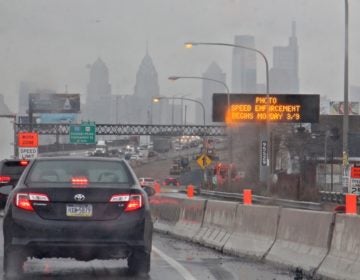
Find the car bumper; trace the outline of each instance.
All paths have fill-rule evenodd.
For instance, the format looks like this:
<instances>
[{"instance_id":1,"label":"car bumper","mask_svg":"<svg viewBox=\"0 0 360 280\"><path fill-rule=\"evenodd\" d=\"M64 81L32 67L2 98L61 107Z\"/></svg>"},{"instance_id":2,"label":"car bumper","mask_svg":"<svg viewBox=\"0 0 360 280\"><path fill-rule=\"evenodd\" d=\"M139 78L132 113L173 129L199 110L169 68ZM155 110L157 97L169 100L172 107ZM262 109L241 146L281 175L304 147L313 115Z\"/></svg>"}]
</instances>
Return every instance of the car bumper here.
<instances>
[{"instance_id":1,"label":"car bumper","mask_svg":"<svg viewBox=\"0 0 360 280\"><path fill-rule=\"evenodd\" d=\"M133 250L140 250L151 251L152 223L150 219L145 219L141 213L136 213L129 219L119 219L108 221L71 221L45 220L32 213L17 211L16 215L16 219L5 216L4 223L4 236L6 244L12 246L21 247L25 249L28 256L41 257L73 257L77 259L85 260L98 258L103 259L127 257Z\"/></svg>"}]
</instances>

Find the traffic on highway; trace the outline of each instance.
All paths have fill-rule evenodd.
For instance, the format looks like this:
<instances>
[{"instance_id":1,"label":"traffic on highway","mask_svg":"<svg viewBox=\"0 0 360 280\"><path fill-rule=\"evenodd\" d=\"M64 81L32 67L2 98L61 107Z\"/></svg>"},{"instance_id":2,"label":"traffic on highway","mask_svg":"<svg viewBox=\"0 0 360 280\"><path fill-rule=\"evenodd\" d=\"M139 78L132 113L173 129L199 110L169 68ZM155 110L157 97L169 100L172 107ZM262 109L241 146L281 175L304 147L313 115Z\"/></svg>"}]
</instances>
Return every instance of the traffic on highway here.
<instances>
[{"instance_id":1,"label":"traffic on highway","mask_svg":"<svg viewBox=\"0 0 360 280\"><path fill-rule=\"evenodd\" d=\"M168 1L26 0L0 1L0 279L75 279L246 280L360 280L360 114L360 37L357 28L360 24L360 2L353 0L196 0Z\"/></svg>"}]
</instances>

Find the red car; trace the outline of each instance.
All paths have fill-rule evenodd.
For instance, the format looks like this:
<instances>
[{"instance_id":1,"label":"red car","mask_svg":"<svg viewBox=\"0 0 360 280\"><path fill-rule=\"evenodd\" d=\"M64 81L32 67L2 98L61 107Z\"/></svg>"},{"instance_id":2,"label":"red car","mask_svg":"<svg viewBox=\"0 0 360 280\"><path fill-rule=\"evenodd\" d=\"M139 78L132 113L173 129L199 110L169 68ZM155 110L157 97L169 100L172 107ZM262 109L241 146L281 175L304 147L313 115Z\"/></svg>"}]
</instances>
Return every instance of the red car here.
<instances>
[{"instance_id":1,"label":"red car","mask_svg":"<svg viewBox=\"0 0 360 280\"><path fill-rule=\"evenodd\" d=\"M14 159L5 159L1 161L0 162L0 189L6 186L11 186L14 188L18 181L25 168L26 168L30 161L26 160ZM8 196L0 192L0 209L4 208Z\"/></svg>"},{"instance_id":2,"label":"red car","mask_svg":"<svg viewBox=\"0 0 360 280\"><path fill-rule=\"evenodd\" d=\"M177 178L169 177L165 179L163 183L164 186L180 186L180 183L178 179Z\"/></svg>"}]
</instances>

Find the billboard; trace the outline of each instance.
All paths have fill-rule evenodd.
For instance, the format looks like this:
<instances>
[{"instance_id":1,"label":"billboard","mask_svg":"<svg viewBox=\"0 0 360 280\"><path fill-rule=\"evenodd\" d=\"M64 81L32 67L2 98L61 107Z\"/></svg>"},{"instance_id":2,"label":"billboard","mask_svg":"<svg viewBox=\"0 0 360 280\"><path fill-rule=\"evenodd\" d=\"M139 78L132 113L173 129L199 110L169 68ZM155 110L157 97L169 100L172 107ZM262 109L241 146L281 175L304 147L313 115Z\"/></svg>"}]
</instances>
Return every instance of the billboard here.
<instances>
[{"instance_id":1,"label":"billboard","mask_svg":"<svg viewBox=\"0 0 360 280\"><path fill-rule=\"evenodd\" d=\"M33 93L29 93L29 108L30 112L35 113L80 113L80 94L53 94Z\"/></svg>"},{"instance_id":2,"label":"billboard","mask_svg":"<svg viewBox=\"0 0 360 280\"><path fill-rule=\"evenodd\" d=\"M330 103L330 115L343 115L344 113L344 102L332 101ZM349 115L359 115L360 111L359 108L359 102L349 102L348 105L348 109Z\"/></svg>"},{"instance_id":3,"label":"billboard","mask_svg":"<svg viewBox=\"0 0 360 280\"><path fill-rule=\"evenodd\" d=\"M212 116L214 122L226 122L230 121L235 123L240 122L274 122L297 123L315 123L319 122L320 100L320 95L294 94L269 94L269 100L266 94L230 94L230 108L228 108L227 100L228 95L224 93L215 93L213 96L213 107Z\"/></svg>"},{"instance_id":4,"label":"billboard","mask_svg":"<svg viewBox=\"0 0 360 280\"><path fill-rule=\"evenodd\" d=\"M77 116L77 114L69 113L57 113L53 114L47 113L42 113L37 119L37 123L47 124L66 123L72 123L76 122Z\"/></svg>"}]
</instances>

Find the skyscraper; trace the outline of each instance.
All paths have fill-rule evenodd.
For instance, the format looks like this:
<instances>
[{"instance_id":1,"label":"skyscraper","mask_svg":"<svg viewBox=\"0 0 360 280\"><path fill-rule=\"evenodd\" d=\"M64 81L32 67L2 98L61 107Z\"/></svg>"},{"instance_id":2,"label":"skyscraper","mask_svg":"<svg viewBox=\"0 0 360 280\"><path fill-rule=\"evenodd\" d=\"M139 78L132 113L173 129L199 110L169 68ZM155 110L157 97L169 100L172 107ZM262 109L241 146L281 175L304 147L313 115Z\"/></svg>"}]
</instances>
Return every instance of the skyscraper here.
<instances>
[{"instance_id":1,"label":"skyscraper","mask_svg":"<svg viewBox=\"0 0 360 280\"><path fill-rule=\"evenodd\" d=\"M233 48L232 67L232 92L237 93L255 93L257 89L256 56L255 52L240 48ZM253 36L245 35L235 36L235 44L253 48L255 48L255 40Z\"/></svg>"},{"instance_id":2,"label":"skyscraper","mask_svg":"<svg viewBox=\"0 0 360 280\"><path fill-rule=\"evenodd\" d=\"M99 123L109 123L111 119L111 86L109 82L109 72L107 67L103 61L99 57L95 62L90 68L90 75L89 82L87 87L86 110L85 119Z\"/></svg>"},{"instance_id":3,"label":"skyscraper","mask_svg":"<svg viewBox=\"0 0 360 280\"><path fill-rule=\"evenodd\" d=\"M6 115L11 114L11 111L10 110L6 104L4 100L4 97L1 93L0 95L0 115Z\"/></svg>"},{"instance_id":4,"label":"skyscraper","mask_svg":"<svg viewBox=\"0 0 360 280\"><path fill-rule=\"evenodd\" d=\"M29 93L35 92L34 91L34 86L29 83L30 82L21 81L19 86L18 113L18 114L25 115L27 112L29 105Z\"/></svg>"},{"instance_id":5,"label":"skyscraper","mask_svg":"<svg viewBox=\"0 0 360 280\"><path fill-rule=\"evenodd\" d=\"M212 123L212 99L213 93L226 93L226 90L223 85L213 81L203 80L202 89L202 102L205 108L205 119L207 124ZM212 62L208 68L203 75L204 78L208 78L220 81L226 84L226 75L219 66L216 62ZM203 109L199 108L197 116L197 123L203 124L202 110Z\"/></svg>"},{"instance_id":6,"label":"skyscraper","mask_svg":"<svg viewBox=\"0 0 360 280\"><path fill-rule=\"evenodd\" d=\"M135 101L135 105L134 109L137 113L137 122L139 123L162 122L161 114L161 110L153 110L152 99L160 94L158 79L158 75L152 60L147 50L145 55L140 64L136 77L136 82L133 97Z\"/></svg>"},{"instance_id":7,"label":"skyscraper","mask_svg":"<svg viewBox=\"0 0 360 280\"><path fill-rule=\"evenodd\" d=\"M288 46L277 46L273 48L273 67L270 71L270 91L274 93L299 93L299 87L298 64L298 47L296 33L296 23L292 21L292 34L289 40Z\"/></svg>"}]
</instances>

